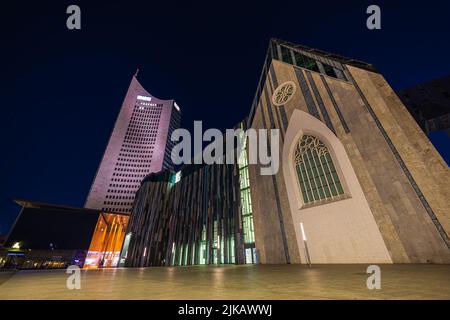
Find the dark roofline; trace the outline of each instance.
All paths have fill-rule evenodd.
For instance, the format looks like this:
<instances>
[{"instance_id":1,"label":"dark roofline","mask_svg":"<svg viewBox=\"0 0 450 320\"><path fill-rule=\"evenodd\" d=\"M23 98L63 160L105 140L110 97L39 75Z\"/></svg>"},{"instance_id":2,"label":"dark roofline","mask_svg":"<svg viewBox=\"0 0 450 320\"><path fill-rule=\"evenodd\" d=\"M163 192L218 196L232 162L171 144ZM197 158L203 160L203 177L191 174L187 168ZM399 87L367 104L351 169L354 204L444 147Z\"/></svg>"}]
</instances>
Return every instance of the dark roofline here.
<instances>
[{"instance_id":1,"label":"dark roofline","mask_svg":"<svg viewBox=\"0 0 450 320\"><path fill-rule=\"evenodd\" d=\"M54 209L72 211L77 211L81 210L98 214L101 210L86 208L82 208L70 206L53 204L43 202L27 200L25 199L14 199L14 203L15 202L19 205L25 208L39 208Z\"/></svg>"},{"instance_id":2,"label":"dark roofline","mask_svg":"<svg viewBox=\"0 0 450 320\"><path fill-rule=\"evenodd\" d=\"M128 216L130 214L124 213L120 213L105 211L100 210L102 209L82 208L64 205L52 204L43 202L26 200L24 199L13 199L16 203L24 208L35 208L55 210L71 211L72 212L77 211L85 213L94 214L98 214L102 213L113 214Z\"/></svg>"}]
</instances>

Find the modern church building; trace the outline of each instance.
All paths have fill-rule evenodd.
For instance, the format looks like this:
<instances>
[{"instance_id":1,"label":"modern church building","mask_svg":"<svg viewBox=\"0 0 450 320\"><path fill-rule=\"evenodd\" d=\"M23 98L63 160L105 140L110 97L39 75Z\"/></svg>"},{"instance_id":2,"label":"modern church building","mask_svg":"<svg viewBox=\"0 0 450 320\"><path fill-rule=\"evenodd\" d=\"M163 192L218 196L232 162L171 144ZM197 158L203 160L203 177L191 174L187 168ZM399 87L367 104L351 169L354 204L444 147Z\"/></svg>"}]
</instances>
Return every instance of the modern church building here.
<instances>
[{"instance_id":1,"label":"modern church building","mask_svg":"<svg viewBox=\"0 0 450 320\"><path fill-rule=\"evenodd\" d=\"M138 191L123 247L121 264L127 266L179 265L229 263L299 264L350 263L450 263L450 175L449 168L381 74L370 64L279 40L271 40L254 101L243 128L280 130L280 168L275 175L260 175L262 165L241 162L237 165L186 165L180 172L165 171L146 177Z\"/></svg>"},{"instance_id":2,"label":"modern church building","mask_svg":"<svg viewBox=\"0 0 450 320\"><path fill-rule=\"evenodd\" d=\"M109 212L130 213L133 203L135 194L143 178L149 173L171 168L172 164L170 155L173 143L170 139L172 131L180 126L181 116L180 109L174 100L162 100L153 96L145 90L134 76L129 87L99 167L85 204L85 208L98 209Z\"/></svg>"}]
</instances>

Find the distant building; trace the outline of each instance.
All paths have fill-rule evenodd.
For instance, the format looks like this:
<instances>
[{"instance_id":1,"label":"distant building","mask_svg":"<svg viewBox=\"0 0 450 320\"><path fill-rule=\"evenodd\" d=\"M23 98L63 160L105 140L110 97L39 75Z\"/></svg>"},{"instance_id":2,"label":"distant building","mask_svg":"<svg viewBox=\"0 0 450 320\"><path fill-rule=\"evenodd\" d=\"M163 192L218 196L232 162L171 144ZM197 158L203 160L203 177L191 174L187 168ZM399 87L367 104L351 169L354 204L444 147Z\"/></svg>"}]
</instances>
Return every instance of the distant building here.
<instances>
[{"instance_id":1,"label":"distant building","mask_svg":"<svg viewBox=\"0 0 450 320\"><path fill-rule=\"evenodd\" d=\"M98 209L105 211L121 213L130 213L136 191L139 187L141 180L149 173L172 168L171 157L170 158L173 143L170 139L171 133L180 126L181 115L179 107L174 100L162 100L153 96L144 89L135 77L133 77L110 138L85 204L85 208Z\"/></svg>"},{"instance_id":2,"label":"distant building","mask_svg":"<svg viewBox=\"0 0 450 320\"><path fill-rule=\"evenodd\" d=\"M125 215L108 213L97 210L77 208L22 200L16 200L22 208L4 243L3 254L0 263L0 267L23 269L43 269L64 268L70 265L76 265L86 268L109 267L117 266L128 222L129 216Z\"/></svg>"},{"instance_id":3,"label":"distant building","mask_svg":"<svg viewBox=\"0 0 450 320\"><path fill-rule=\"evenodd\" d=\"M178 265L240 263L286 264L383 263L450 263L450 201L450 173L446 164L381 74L370 64L284 41L272 39L245 128L280 130L280 168L275 175L260 175L262 164L230 165L187 165L177 173L167 171L149 175L142 183L136 197L122 253L121 265L136 267L159 265Z\"/></svg>"},{"instance_id":4,"label":"distant building","mask_svg":"<svg viewBox=\"0 0 450 320\"><path fill-rule=\"evenodd\" d=\"M450 75L430 82L412 87L398 92L400 98L416 121L429 138L437 150L450 167Z\"/></svg>"},{"instance_id":5,"label":"distant building","mask_svg":"<svg viewBox=\"0 0 450 320\"><path fill-rule=\"evenodd\" d=\"M446 130L450 136L450 75L445 77L434 80L427 83L418 85L398 92L400 98L424 132L428 134L433 131L442 130Z\"/></svg>"}]
</instances>

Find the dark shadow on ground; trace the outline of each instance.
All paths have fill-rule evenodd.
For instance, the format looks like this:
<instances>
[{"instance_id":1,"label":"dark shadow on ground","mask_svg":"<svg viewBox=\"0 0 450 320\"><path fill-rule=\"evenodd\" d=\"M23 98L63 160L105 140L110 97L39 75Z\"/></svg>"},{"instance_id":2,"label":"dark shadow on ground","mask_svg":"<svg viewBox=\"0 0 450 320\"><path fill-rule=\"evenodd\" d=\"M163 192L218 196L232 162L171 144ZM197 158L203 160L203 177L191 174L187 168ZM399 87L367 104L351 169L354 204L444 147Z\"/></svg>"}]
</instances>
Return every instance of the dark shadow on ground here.
<instances>
[{"instance_id":1,"label":"dark shadow on ground","mask_svg":"<svg viewBox=\"0 0 450 320\"><path fill-rule=\"evenodd\" d=\"M10 270L4 271L0 270L0 287L3 284L16 274L18 272L15 270Z\"/></svg>"}]
</instances>

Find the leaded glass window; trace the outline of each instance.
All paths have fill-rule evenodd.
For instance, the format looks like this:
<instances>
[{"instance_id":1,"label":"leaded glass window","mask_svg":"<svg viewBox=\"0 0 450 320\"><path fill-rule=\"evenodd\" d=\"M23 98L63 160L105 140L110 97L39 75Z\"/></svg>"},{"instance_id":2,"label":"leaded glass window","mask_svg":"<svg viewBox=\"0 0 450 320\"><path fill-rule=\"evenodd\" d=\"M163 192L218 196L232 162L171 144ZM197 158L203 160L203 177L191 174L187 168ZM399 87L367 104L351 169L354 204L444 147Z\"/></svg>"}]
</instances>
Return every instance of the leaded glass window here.
<instances>
[{"instance_id":1,"label":"leaded glass window","mask_svg":"<svg viewBox=\"0 0 450 320\"><path fill-rule=\"evenodd\" d=\"M304 135L298 143L295 150L294 161L297 174L302 195L305 204L309 204L334 198L344 194L344 191L335 167L328 149L320 140L315 137L308 135Z\"/></svg>"}]
</instances>

